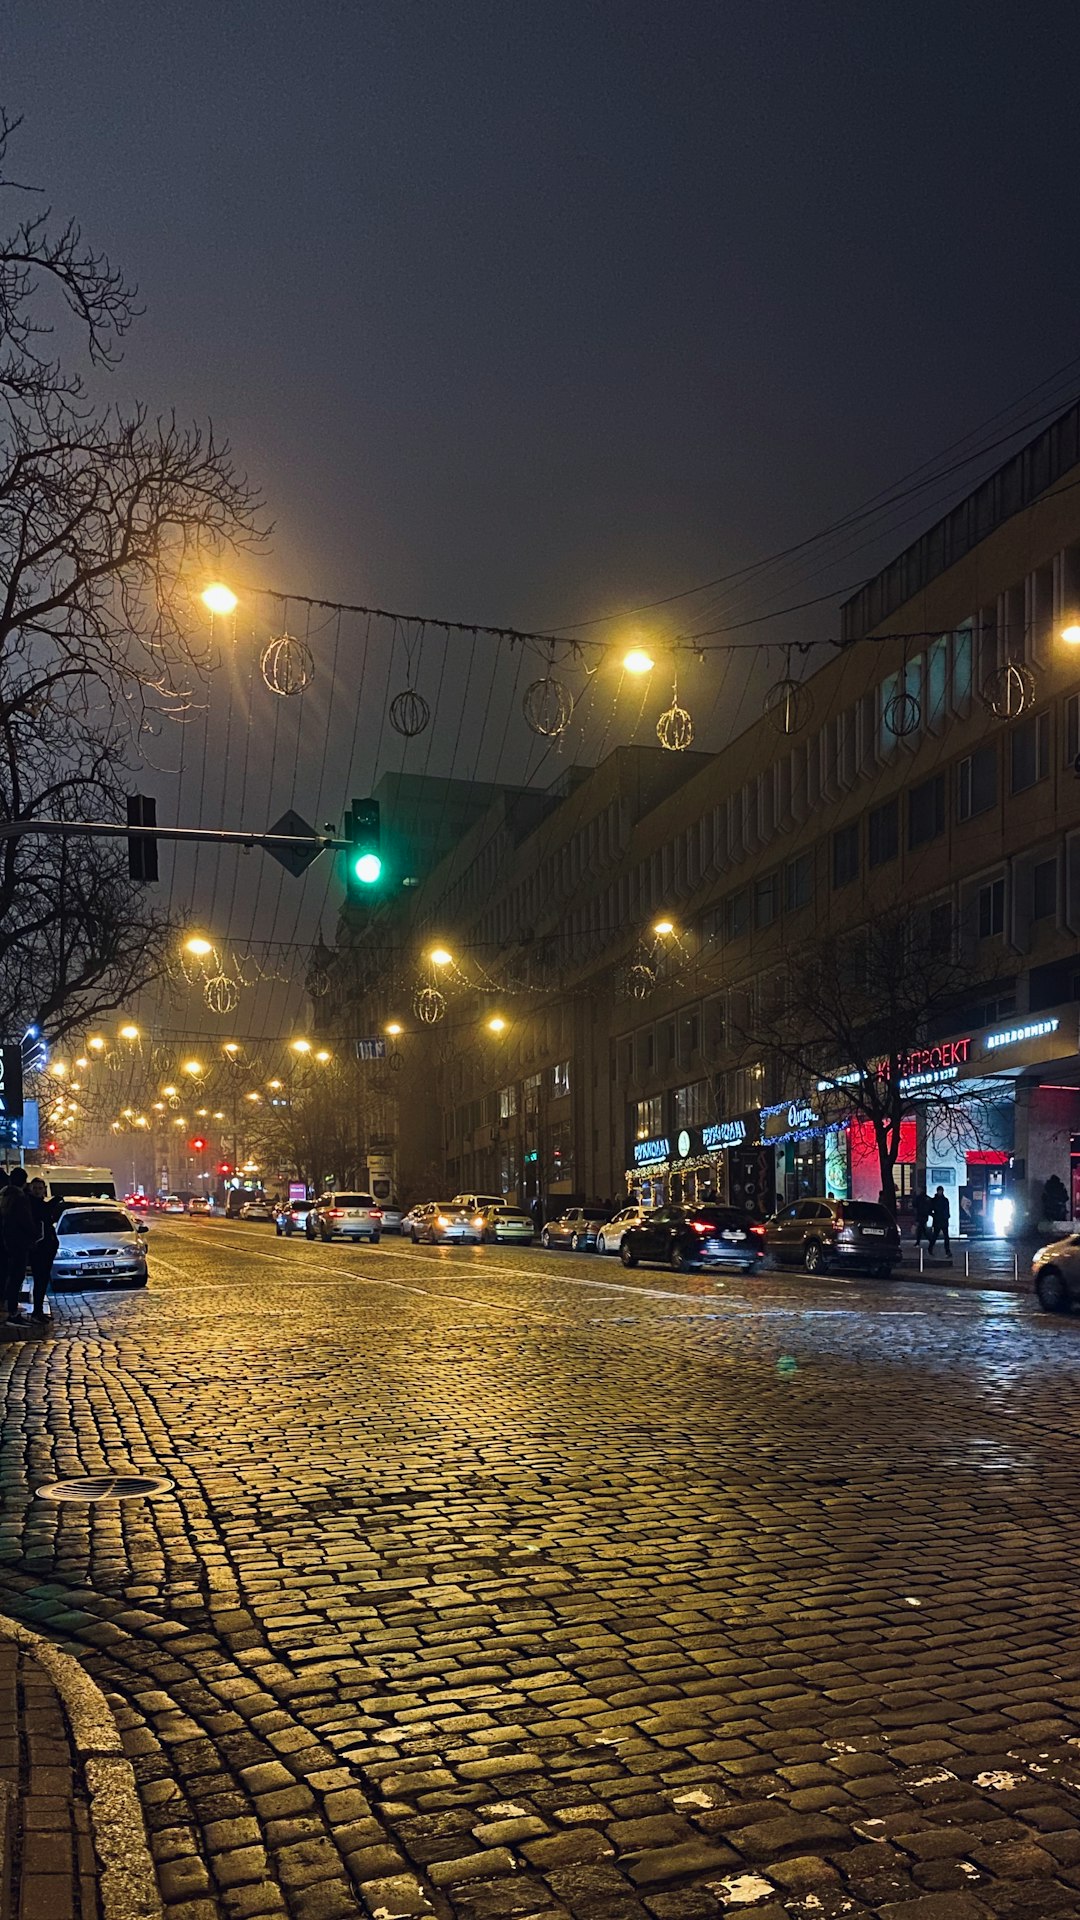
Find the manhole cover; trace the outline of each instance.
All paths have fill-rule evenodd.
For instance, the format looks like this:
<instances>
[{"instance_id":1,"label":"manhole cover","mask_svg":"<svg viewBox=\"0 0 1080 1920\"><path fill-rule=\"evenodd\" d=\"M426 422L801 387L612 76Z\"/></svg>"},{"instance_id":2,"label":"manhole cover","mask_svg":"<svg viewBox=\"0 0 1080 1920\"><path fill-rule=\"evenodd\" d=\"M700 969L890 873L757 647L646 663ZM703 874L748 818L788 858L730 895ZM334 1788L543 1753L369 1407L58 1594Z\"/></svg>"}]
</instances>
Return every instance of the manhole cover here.
<instances>
[{"instance_id":1,"label":"manhole cover","mask_svg":"<svg viewBox=\"0 0 1080 1920\"><path fill-rule=\"evenodd\" d=\"M146 1498L154 1494L171 1490L174 1483L168 1477L112 1474L54 1482L37 1489L37 1497L55 1502L92 1503Z\"/></svg>"}]
</instances>

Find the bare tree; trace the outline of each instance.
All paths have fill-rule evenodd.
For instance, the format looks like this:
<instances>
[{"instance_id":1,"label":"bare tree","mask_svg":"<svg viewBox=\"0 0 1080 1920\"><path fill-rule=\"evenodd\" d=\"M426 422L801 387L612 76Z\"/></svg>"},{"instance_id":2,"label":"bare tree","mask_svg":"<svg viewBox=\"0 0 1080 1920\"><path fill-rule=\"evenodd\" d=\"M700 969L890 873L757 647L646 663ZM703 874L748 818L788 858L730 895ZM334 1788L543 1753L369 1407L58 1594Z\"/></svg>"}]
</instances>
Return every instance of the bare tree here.
<instances>
[{"instance_id":1,"label":"bare tree","mask_svg":"<svg viewBox=\"0 0 1080 1920\"><path fill-rule=\"evenodd\" d=\"M192 596L203 565L223 548L256 540L260 502L210 428L180 425L173 416L101 405L86 384L115 365L123 337L139 312L133 290L113 264L9 177L5 161L17 122L0 112L0 204L14 208L6 232L0 232L0 818L13 823L42 814L69 819L122 816L125 771L137 765L141 732L188 700L209 662L205 633L192 619ZM55 1033L113 1009L160 970L165 936L164 918L133 894L122 848L72 839L64 844L12 839L0 851L0 1017L11 1032L23 1018L46 1018ZM66 356L54 349L54 327L61 316L72 347Z\"/></svg>"},{"instance_id":2,"label":"bare tree","mask_svg":"<svg viewBox=\"0 0 1080 1920\"><path fill-rule=\"evenodd\" d=\"M920 1113L929 1132L962 1148L974 1145L980 1119L994 1103L993 1089L959 1079L964 1062L949 1046L935 1050L927 1038L934 1024L990 984L955 947L951 927L939 927L932 915L895 909L882 912L862 928L827 934L791 954L758 994L737 1027L745 1051L766 1066L772 1084L838 1121L850 1114L869 1124L877 1153L881 1190L890 1208L896 1205L895 1173L904 1121Z\"/></svg>"}]
</instances>

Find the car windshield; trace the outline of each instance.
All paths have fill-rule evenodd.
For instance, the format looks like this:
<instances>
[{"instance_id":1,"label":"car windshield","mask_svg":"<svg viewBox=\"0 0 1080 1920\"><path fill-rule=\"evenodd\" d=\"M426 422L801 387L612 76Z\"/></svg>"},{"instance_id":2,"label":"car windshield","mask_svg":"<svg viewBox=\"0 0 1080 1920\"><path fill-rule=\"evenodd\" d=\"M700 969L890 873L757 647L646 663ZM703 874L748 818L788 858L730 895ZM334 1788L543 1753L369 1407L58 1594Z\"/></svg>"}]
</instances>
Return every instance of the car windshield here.
<instances>
[{"instance_id":1,"label":"car windshield","mask_svg":"<svg viewBox=\"0 0 1080 1920\"><path fill-rule=\"evenodd\" d=\"M129 1233L134 1230L132 1221L123 1212L102 1206L91 1209L64 1212L59 1222L58 1233L63 1236L106 1233L110 1234Z\"/></svg>"},{"instance_id":2,"label":"car windshield","mask_svg":"<svg viewBox=\"0 0 1080 1920\"><path fill-rule=\"evenodd\" d=\"M606 1209L594 1208L583 1208L582 1215L586 1220L598 1222L605 1222L611 1217Z\"/></svg>"},{"instance_id":3,"label":"car windshield","mask_svg":"<svg viewBox=\"0 0 1080 1920\"><path fill-rule=\"evenodd\" d=\"M368 1193L338 1193L333 1196L333 1203L339 1206L356 1207L369 1207L374 1205L373 1197Z\"/></svg>"},{"instance_id":4,"label":"car windshield","mask_svg":"<svg viewBox=\"0 0 1080 1920\"><path fill-rule=\"evenodd\" d=\"M840 1209L843 1219L856 1224L864 1224L887 1225L892 1224L891 1216L879 1204L856 1201L844 1201Z\"/></svg>"}]
</instances>

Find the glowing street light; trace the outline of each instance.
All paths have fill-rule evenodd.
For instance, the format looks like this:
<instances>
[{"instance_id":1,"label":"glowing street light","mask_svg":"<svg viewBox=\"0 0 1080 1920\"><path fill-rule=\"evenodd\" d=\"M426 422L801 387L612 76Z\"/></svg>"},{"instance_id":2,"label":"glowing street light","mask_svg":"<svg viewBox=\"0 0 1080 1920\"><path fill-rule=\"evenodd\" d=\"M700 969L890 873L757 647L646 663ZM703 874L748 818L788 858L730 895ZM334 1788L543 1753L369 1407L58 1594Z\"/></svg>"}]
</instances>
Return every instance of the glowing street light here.
<instances>
[{"instance_id":1,"label":"glowing street light","mask_svg":"<svg viewBox=\"0 0 1080 1920\"><path fill-rule=\"evenodd\" d=\"M301 1038L293 1041L291 1044L291 1050L302 1056L311 1052L311 1043L306 1039Z\"/></svg>"},{"instance_id":2,"label":"glowing street light","mask_svg":"<svg viewBox=\"0 0 1080 1920\"><path fill-rule=\"evenodd\" d=\"M84 1070L88 1068L90 1063L86 1056L81 1056L76 1059L75 1064L76 1068L80 1070Z\"/></svg>"},{"instance_id":3,"label":"glowing street light","mask_svg":"<svg viewBox=\"0 0 1080 1920\"><path fill-rule=\"evenodd\" d=\"M674 932L674 923L669 919L661 919L654 923L653 931L658 936L671 936Z\"/></svg>"},{"instance_id":4,"label":"glowing street light","mask_svg":"<svg viewBox=\"0 0 1080 1920\"><path fill-rule=\"evenodd\" d=\"M247 1101L257 1104L261 1102L261 1095L256 1091L252 1091L247 1093L245 1097Z\"/></svg>"},{"instance_id":5,"label":"glowing street light","mask_svg":"<svg viewBox=\"0 0 1080 1920\"><path fill-rule=\"evenodd\" d=\"M238 604L238 599L235 593L225 584L218 582L207 586L201 594L202 602L212 614L226 616L234 612Z\"/></svg>"},{"instance_id":6,"label":"glowing street light","mask_svg":"<svg viewBox=\"0 0 1080 1920\"><path fill-rule=\"evenodd\" d=\"M49 1070L50 1074L59 1079L66 1077L68 1070L66 1063L58 1059L54 1059L49 1066Z\"/></svg>"},{"instance_id":7,"label":"glowing street light","mask_svg":"<svg viewBox=\"0 0 1080 1920\"><path fill-rule=\"evenodd\" d=\"M203 1068L200 1062L196 1059L192 1058L185 1062L183 1066L183 1071L190 1076L194 1078L199 1077L203 1074Z\"/></svg>"},{"instance_id":8,"label":"glowing street light","mask_svg":"<svg viewBox=\"0 0 1080 1920\"><path fill-rule=\"evenodd\" d=\"M101 1036L96 1035L89 1038L87 1042L88 1049L98 1053L106 1049L106 1040Z\"/></svg>"},{"instance_id":9,"label":"glowing street light","mask_svg":"<svg viewBox=\"0 0 1080 1920\"><path fill-rule=\"evenodd\" d=\"M490 1018L486 1024L489 1031L495 1034L502 1034L506 1029L508 1024L505 1018L497 1015Z\"/></svg>"},{"instance_id":10,"label":"glowing street light","mask_svg":"<svg viewBox=\"0 0 1080 1920\"><path fill-rule=\"evenodd\" d=\"M122 1039L131 1042L138 1040L140 1036L140 1031L136 1025L129 1023L122 1026L119 1030L119 1034Z\"/></svg>"},{"instance_id":11,"label":"glowing street light","mask_svg":"<svg viewBox=\"0 0 1080 1920\"><path fill-rule=\"evenodd\" d=\"M629 649L623 658L622 665L624 670L630 674L640 676L649 672L654 668L655 663L651 655L643 647L634 647Z\"/></svg>"},{"instance_id":12,"label":"glowing street light","mask_svg":"<svg viewBox=\"0 0 1080 1920\"><path fill-rule=\"evenodd\" d=\"M273 1091L278 1091L282 1089L284 1083L279 1079L276 1078L267 1083L269 1089Z\"/></svg>"},{"instance_id":13,"label":"glowing street light","mask_svg":"<svg viewBox=\"0 0 1080 1920\"><path fill-rule=\"evenodd\" d=\"M167 1098L175 1098L178 1094L178 1088L174 1085L167 1085L162 1087L162 1093Z\"/></svg>"},{"instance_id":14,"label":"glowing street light","mask_svg":"<svg viewBox=\"0 0 1080 1920\"><path fill-rule=\"evenodd\" d=\"M400 1022L392 1021L385 1026L385 1031L388 1036L395 1037L399 1036L403 1033L403 1028Z\"/></svg>"},{"instance_id":15,"label":"glowing street light","mask_svg":"<svg viewBox=\"0 0 1080 1920\"><path fill-rule=\"evenodd\" d=\"M443 967L452 964L453 956L444 948L440 946L432 949L429 958L436 967Z\"/></svg>"},{"instance_id":16,"label":"glowing street light","mask_svg":"<svg viewBox=\"0 0 1080 1920\"><path fill-rule=\"evenodd\" d=\"M211 942L202 936L194 935L184 942L184 951L198 958L206 957L212 954L214 950Z\"/></svg>"},{"instance_id":17,"label":"glowing street light","mask_svg":"<svg viewBox=\"0 0 1080 1920\"><path fill-rule=\"evenodd\" d=\"M319 1063L326 1063L330 1061L331 1055L327 1049L319 1049L314 1056Z\"/></svg>"},{"instance_id":18,"label":"glowing street light","mask_svg":"<svg viewBox=\"0 0 1080 1920\"><path fill-rule=\"evenodd\" d=\"M231 1042L229 1043L224 1043L223 1051L231 1060L235 1060L240 1051L239 1043Z\"/></svg>"},{"instance_id":19,"label":"glowing street light","mask_svg":"<svg viewBox=\"0 0 1080 1920\"><path fill-rule=\"evenodd\" d=\"M1062 628L1060 636L1063 642L1072 645L1080 645L1080 623L1073 622Z\"/></svg>"}]
</instances>

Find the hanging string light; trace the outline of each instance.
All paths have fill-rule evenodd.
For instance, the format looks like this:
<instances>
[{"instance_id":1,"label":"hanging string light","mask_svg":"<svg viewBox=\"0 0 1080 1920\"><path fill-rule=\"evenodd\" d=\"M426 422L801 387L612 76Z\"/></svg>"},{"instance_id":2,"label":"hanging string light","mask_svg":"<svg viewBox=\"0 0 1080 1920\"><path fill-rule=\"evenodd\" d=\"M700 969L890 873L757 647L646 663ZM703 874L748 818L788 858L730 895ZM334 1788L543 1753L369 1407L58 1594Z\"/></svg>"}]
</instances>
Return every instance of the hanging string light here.
<instances>
[{"instance_id":1,"label":"hanging string light","mask_svg":"<svg viewBox=\"0 0 1080 1920\"><path fill-rule=\"evenodd\" d=\"M678 684L676 675L673 682L672 705L661 714L656 726L657 737L663 749L673 752L685 751L691 746L694 736L693 722L690 713L678 704Z\"/></svg>"},{"instance_id":2,"label":"hanging string light","mask_svg":"<svg viewBox=\"0 0 1080 1920\"><path fill-rule=\"evenodd\" d=\"M237 982L223 972L215 975L205 982L204 997L210 1011L221 1016L234 1012L239 1005L240 991Z\"/></svg>"},{"instance_id":3,"label":"hanging string light","mask_svg":"<svg viewBox=\"0 0 1080 1920\"><path fill-rule=\"evenodd\" d=\"M388 712L391 727L404 738L414 738L426 730L431 718L429 702L416 690L413 653L418 640L421 651L426 627L420 621L418 637L410 637L407 625L402 636L406 655L406 687L391 699ZM396 639L398 623L395 619L394 628Z\"/></svg>"},{"instance_id":4,"label":"hanging string light","mask_svg":"<svg viewBox=\"0 0 1080 1920\"><path fill-rule=\"evenodd\" d=\"M785 675L766 691L762 709L781 736L791 737L805 726L811 718L813 705L809 690L792 672L792 645L784 648Z\"/></svg>"},{"instance_id":5,"label":"hanging string light","mask_svg":"<svg viewBox=\"0 0 1080 1920\"><path fill-rule=\"evenodd\" d=\"M987 708L997 719L1010 720L1017 718L1034 702L1036 695L1035 676L1029 667L1021 663L1009 662L990 673L980 688L980 697Z\"/></svg>"},{"instance_id":6,"label":"hanging string light","mask_svg":"<svg viewBox=\"0 0 1080 1920\"><path fill-rule=\"evenodd\" d=\"M292 697L303 693L311 683L315 669L314 656L307 639L299 639L288 631L288 602L283 609L285 630L267 644L260 657L260 668L264 682L271 692L282 697ZM310 607L307 613L308 630L310 630Z\"/></svg>"},{"instance_id":7,"label":"hanging string light","mask_svg":"<svg viewBox=\"0 0 1080 1920\"><path fill-rule=\"evenodd\" d=\"M436 988L429 986L422 986L414 993L413 1006L417 1018L427 1025L434 1025L444 1017L447 1005L445 996Z\"/></svg>"}]
</instances>

